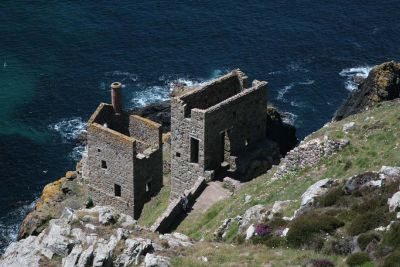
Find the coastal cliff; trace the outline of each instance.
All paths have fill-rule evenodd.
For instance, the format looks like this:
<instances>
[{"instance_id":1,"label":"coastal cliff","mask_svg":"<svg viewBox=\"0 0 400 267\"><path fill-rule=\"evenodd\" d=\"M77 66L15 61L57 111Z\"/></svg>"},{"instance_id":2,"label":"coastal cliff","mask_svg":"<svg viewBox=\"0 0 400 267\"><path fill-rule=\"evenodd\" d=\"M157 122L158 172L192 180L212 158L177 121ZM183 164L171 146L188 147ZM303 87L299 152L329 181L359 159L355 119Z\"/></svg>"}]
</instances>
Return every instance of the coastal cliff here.
<instances>
[{"instance_id":1,"label":"coastal cliff","mask_svg":"<svg viewBox=\"0 0 400 267\"><path fill-rule=\"evenodd\" d=\"M230 192L229 197L216 203L202 212L190 214L169 234L159 235L150 231L149 226L163 210L168 200L168 171L164 176L164 189L145 206L140 221L116 212L110 207L96 206L88 199L79 163L75 172L69 172L62 178L46 186L34 210L25 219L19 235L20 240L11 244L0 260L0 266L233 266L287 266L291 265L310 266L373 266L396 266L400 259L399 241L400 225L400 166L398 112L400 111L399 90L399 63L389 62L376 67L351 95L337 112L333 121L308 136L294 148L297 143L293 126L284 124L281 115L273 108L267 108L269 138L278 144L281 155L286 155L278 164L251 181L237 184L225 181L223 186ZM133 111L162 123L164 133L169 131L169 102ZM167 149L169 140L166 135L164 142Z\"/></svg>"},{"instance_id":2,"label":"coastal cliff","mask_svg":"<svg viewBox=\"0 0 400 267\"><path fill-rule=\"evenodd\" d=\"M351 92L347 99L335 113L333 120L340 120L349 116L370 108L381 102L395 99L400 97L400 64L393 61L389 62L386 62L373 68L370 72L367 78L363 80L359 77L355 77L359 83L359 85L357 89Z\"/></svg>"}]
</instances>

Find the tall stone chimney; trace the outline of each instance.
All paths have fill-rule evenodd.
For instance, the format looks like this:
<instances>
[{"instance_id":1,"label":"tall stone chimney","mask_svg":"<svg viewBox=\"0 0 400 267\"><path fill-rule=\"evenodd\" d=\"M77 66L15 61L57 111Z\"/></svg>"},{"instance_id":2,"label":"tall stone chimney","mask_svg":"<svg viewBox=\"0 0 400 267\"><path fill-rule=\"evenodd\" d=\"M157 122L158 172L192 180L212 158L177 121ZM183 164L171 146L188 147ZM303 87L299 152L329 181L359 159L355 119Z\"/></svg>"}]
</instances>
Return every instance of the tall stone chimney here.
<instances>
[{"instance_id":1,"label":"tall stone chimney","mask_svg":"<svg viewBox=\"0 0 400 267\"><path fill-rule=\"evenodd\" d=\"M111 92L112 104L114 111L116 114L120 114L121 113L123 108L122 105L122 92L121 94L122 84L119 82L113 82L111 85Z\"/></svg>"}]
</instances>

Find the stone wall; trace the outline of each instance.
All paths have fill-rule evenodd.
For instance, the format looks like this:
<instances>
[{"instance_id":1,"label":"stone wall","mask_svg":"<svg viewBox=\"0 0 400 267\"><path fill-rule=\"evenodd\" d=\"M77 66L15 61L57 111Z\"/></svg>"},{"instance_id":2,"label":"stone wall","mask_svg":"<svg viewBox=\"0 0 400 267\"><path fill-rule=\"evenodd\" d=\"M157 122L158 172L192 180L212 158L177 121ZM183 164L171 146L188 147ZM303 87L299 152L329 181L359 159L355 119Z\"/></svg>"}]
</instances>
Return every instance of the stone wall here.
<instances>
[{"instance_id":1,"label":"stone wall","mask_svg":"<svg viewBox=\"0 0 400 267\"><path fill-rule=\"evenodd\" d=\"M118 115L114 113L111 105L101 103L90 119L88 126L88 148L84 173L89 185L89 194L96 204L111 205L121 212L128 214L137 219L140 214L144 203L162 188L162 138L161 125L150 120L135 115L129 116L125 111Z\"/></svg>"},{"instance_id":2,"label":"stone wall","mask_svg":"<svg viewBox=\"0 0 400 267\"><path fill-rule=\"evenodd\" d=\"M200 176L208 180L213 179L216 171L221 168L221 163L226 162L230 168L235 168L237 156L244 151L247 147L265 137L266 133L266 121L265 106L267 101L266 82L255 82L251 88L244 90L243 85L246 78L240 71L236 70L199 89L192 91L185 95L172 98L171 103L171 196L172 200L191 188ZM197 152L193 147L199 148Z\"/></svg>"},{"instance_id":3,"label":"stone wall","mask_svg":"<svg viewBox=\"0 0 400 267\"><path fill-rule=\"evenodd\" d=\"M267 101L267 94L266 83L260 83L249 89L247 89L231 98L224 101L206 110L205 115L205 139L207 140L205 148L205 169L217 169L221 164L222 159L233 165L233 159L241 154L250 146L264 138L266 133L266 125L265 104ZM220 134L226 134L229 141L229 145L230 155L224 155L224 159L221 156L221 151L224 144L224 140Z\"/></svg>"},{"instance_id":4,"label":"stone wall","mask_svg":"<svg viewBox=\"0 0 400 267\"><path fill-rule=\"evenodd\" d=\"M154 232L164 233L169 232L174 225L180 222L180 220L184 215L186 211L184 211L180 203L180 199L175 197L170 203L166 210L164 212L155 222L151 227L150 230ZM205 179L200 177L186 193L188 200L188 207L192 206L194 202L204 189L206 185Z\"/></svg>"},{"instance_id":5,"label":"stone wall","mask_svg":"<svg viewBox=\"0 0 400 267\"><path fill-rule=\"evenodd\" d=\"M214 105L238 93L242 90L241 86L241 82L240 78L235 71L234 71L206 85L200 89L191 93L185 95L180 98L186 103L186 107L187 115L190 115L190 110L194 108L205 109Z\"/></svg>"},{"instance_id":6,"label":"stone wall","mask_svg":"<svg viewBox=\"0 0 400 267\"><path fill-rule=\"evenodd\" d=\"M316 138L315 139L307 140L302 141L299 145L292 150L288 152L286 156L282 160L275 172L272 178L274 180L280 179L297 171L313 165L319 162L323 158L331 155L342 149L349 144L349 141L344 139L335 140L327 136Z\"/></svg>"},{"instance_id":7,"label":"stone wall","mask_svg":"<svg viewBox=\"0 0 400 267\"><path fill-rule=\"evenodd\" d=\"M171 198L174 199L192 187L198 177L202 177L207 175L204 171L204 113L197 110L192 110L192 114L191 118L184 118L184 106L174 98L171 103L171 178ZM190 162L190 138L195 138L199 143L198 163L194 163Z\"/></svg>"},{"instance_id":8,"label":"stone wall","mask_svg":"<svg viewBox=\"0 0 400 267\"><path fill-rule=\"evenodd\" d=\"M130 136L145 143L150 145L157 149L162 142L161 137L162 139L161 125L150 120L136 115L130 115L129 118L129 130Z\"/></svg>"},{"instance_id":9,"label":"stone wall","mask_svg":"<svg viewBox=\"0 0 400 267\"><path fill-rule=\"evenodd\" d=\"M123 212L131 211L127 214L133 216L134 196L134 184L133 180L134 174L134 162L136 155L136 143L134 139L117 132L111 129L105 127L97 123L91 123L88 128L88 138L87 175L87 179L89 187L89 193L95 203L104 205L105 204L113 203L114 207ZM115 196L115 185L121 186L121 196Z\"/></svg>"},{"instance_id":10,"label":"stone wall","mask_svg":"<svg viewBox=\"0 0 400 267\"><path fill-rule=\"evenodd\" d=\"M135 161L134 170L134 189L135 199L134 203L135 207L135 214L134 219L139 217L144 204L149 200L151 196L156 195L160 190L163 184L163 173L162 144L160 144L160 148L155 150L149 155L138 154Z\"/></svg>"}]
</instances>

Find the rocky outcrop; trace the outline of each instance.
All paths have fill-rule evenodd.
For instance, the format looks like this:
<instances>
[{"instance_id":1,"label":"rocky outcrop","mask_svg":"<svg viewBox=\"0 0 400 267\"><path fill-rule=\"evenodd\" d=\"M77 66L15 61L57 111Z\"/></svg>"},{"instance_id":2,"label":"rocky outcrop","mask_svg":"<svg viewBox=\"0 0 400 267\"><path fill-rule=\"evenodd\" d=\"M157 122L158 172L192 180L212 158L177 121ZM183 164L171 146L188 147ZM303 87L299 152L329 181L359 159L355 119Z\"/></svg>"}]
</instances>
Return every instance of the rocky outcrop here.
<instances>
[{"instance_id":1,"label":"rocky outcrop","mask_svg":"<svg viewBox=\"0 0 400 267\"><path fill-rule=\"evenodd\" d=\"M0 266L59 266L68 267L79 266L86 267L91 266L95 267L120 266L137 266L141 264L145 266L170 266L169 257L163 256L163 252L169 255L175 250L184 247L188 247L193 244L187 236L177 233L159 236L140 227L136 223L130 216L118 213L112 207L104 206L97 206L90 209L81 209L77 210L65 209L59 218L50 220L46 229L37 236L29 236L16 242L11 243L0 260ZM167 246L162 246L163 242L167 242Z\"/></svg>"},{"instance_id":2,"label":"rocky outcrop","mask_svg":"<svg viewBox=\"0 0 400 267\"><path fill-rule=\"evenodd\" d=\"M279 145L281 155L286 155L286 153L296 146L298 142L296 135L296 129L294 126L284 122L282 116L276 109L272 107L267 107L267 124L266 137L274 141Z\"/></svg>"},{"instance_id":3,"label":"rocky outcrop","mask_svg":"<svg viewBox=\"0 0 400 267\"><path fill-rule=\"evenodd\" d=\"M272 179L279 179L296 171L315 164L320 161L324 157L329 156L335 153L345 147L350 142L347 140L334 140L326 136L322 137L324 138L319 138L313 139L306 141L301 142L298 146L291 150L281 162L274 174Z\"/></svg>"},{"instance_id":4,"label":"rocky outcrop","mask_svg":"<svg viewBox=\"0 0 400 267\"><path fill-rule=\"evenodd\" d=\"M375 106L378 102L392 100L400 97L400 63L393 62L387 62L377 66L371 70L367 78L360 83L357 90L353 91L339 109L335 113L333 120L336 121L340 120L349 116L363 111Z\"/></svg>"},{"instance_id":5,"label":"rocky outcrop","mask_svg":"<svg viewBox=\"0 0 400 267\"><path fill-rule=\"evenodd\" d=\"M170 101L163 101L165 102L154 103L156 104L151 104L141 108L136 108L131 111L132 114L138 115L144 117L161 124L163 133L169 132L170 131L171 121L171 112Z\"/></svg>"},{"instance_id":6,"label":"rocky outcrop","mask_svg":"<svg viewBox=\"0 0 400 267\"><path fill-rule=\"evenodd\" d=\"M39 235L47 225L50 220L54 218L58 218L66 207L77 209L85 206L87 199L86 187L77 179L78 175L78 172L72 171L68 171L65 176L45 186L40 199L36 202L34 210L29 213L25 218L20 228L18 239L24 238L31 235Z\"/></svg>"}]
</instances>

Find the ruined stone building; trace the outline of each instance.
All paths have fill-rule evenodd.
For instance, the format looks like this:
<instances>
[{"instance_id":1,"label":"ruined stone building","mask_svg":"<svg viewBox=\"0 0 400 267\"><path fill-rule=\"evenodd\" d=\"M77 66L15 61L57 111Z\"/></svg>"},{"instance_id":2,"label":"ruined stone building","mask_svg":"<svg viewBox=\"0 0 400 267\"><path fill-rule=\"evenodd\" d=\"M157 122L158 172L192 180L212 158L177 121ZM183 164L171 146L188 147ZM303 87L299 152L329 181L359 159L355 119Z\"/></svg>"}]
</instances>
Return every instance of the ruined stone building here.
<instances>
[{"instance_id":1,"label":"ruined stone building","mask_svg":"<svg viewBox=\"0 0 400 267\"><path fill-rule=\"evenodd\" d=\"M113 83L111 87L112 95L112 105L101 103L88 121L87 146L87 157L83 175L87 179L89 194L95 204L112 206L121 212L138 218L145 201L158 192L162 186L162 156L161 125L145 118L130 114L122 109L121 88L121 83Z\"/></svg>"},{"instance_id":2,"label":"ruined stone building","mask_svg":"<svg viewBox=\"0 0 400 267\"><path fill-rule=\"evenodd\" d=\"M191 188L199 179L212 180L218 172L228 170L233 174L239 167L239 157L255 144L266 137L266 120L267 82L253 81L251 86L247 87L247 77L239 70L235 70L205 85L172 98L171 103L171 185L172 189L171 198L175 198Z\"/></svg>"}]
</instances>

